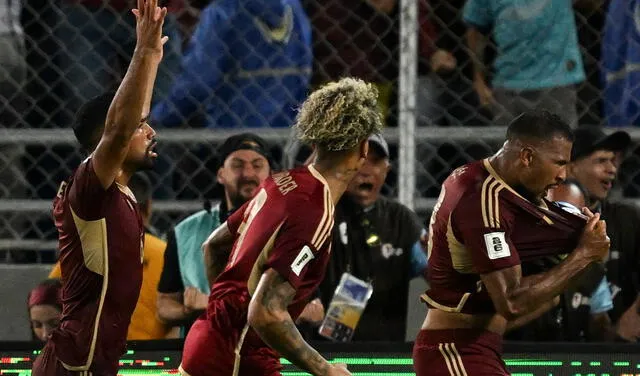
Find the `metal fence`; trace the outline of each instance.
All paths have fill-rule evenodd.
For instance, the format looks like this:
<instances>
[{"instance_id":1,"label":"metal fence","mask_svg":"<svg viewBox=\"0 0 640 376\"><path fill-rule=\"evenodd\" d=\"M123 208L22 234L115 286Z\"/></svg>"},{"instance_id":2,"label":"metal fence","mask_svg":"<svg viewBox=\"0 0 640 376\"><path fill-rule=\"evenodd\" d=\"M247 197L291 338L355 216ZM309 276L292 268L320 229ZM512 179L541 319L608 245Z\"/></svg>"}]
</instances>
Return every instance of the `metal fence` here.
<instances>
[{"instance_id":1,"label":"metal fence","mask_svg":"<svg viewBox=\"0 0 640 376\"><path fill-rule=\"evenodd\" d=\"M152 121L157 130L163 156L152 176L155 187L154 226L165 231L179 218L201 207L203 198L220 198L215 182L216 148L226 136L250 128L271 141L283 167L304 159L305 153L293 149L289 127L296 107L308 92L326 81L350 74L377 83L387 126L385 134L391 145L393 167L383 191L426 216L439 192L440 184L452 169L471 160L488 156L500 146L505 128L493 126L491 111L480 105L472 84L472 68L465 42L462 17L465 0L300 0L301 8L278 8L279 0L219 0L203 1L165 0L170 12L164 30L170 37L158 77ZM122 0L36 0L10 1L6 7L0 3L0 250L55 250L56 233L50 218L51 201L59 184L83 158L68 128L81 101L117 86L125 70L135 42L134 18L128 10L132 4ZM577 7L574 12L586 79L577 85L577 109L581 124L604 124L600 50L608 1L598 7ZM640 162L635 150L625 162L619 186L627 197L635 197L640 190L636 177ZM497 53L493 45L488 46L487 66ZM285 15L273 24L274 14ZM640 139L640 134L633 131L633 139Z\"/></svg>"}]
</instances>

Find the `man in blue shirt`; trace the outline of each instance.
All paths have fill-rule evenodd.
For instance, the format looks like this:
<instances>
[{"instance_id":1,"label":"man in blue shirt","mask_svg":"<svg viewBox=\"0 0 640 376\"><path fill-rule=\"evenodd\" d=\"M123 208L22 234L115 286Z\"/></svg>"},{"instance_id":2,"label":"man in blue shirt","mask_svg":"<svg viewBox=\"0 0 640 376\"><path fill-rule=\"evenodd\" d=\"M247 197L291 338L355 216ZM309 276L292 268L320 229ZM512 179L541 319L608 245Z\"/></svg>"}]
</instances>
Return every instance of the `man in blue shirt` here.
<instances>
[{"instance_id":1,"label":"man in blue shirt","mask_svg":"<svg viewBox=\"0 0 640 376\"><path fill-rule=\"evenodd\" d=\"M578 118L576 106L576 85L585 79L583 64L579 49L575 23L571 0L468 0L464 8L463 17L468 27L466 37L474 67L473 86L479 98L481 105L490 107L495 116L493 121L498 125L506 125L516 116L525 111L534 109L547 110L561 116L573 126L577 125ZM494 74L490 87L487 82L487 71L485 67L483 54L490 31L497 45L497 53L494 65Z\"/></svg>"},{"instance_id":2,"label":"man in blue shirt","mask_svg":"<svg viewBox=\"0 0 640 376\"><path fill-rule=\"evenodd\" d=\"M151 118L158 127L173 127L182 125L200 109L204 111L205 125L210 128L257 128L288 127L293 124L296 109L304 100L308 90L312 67L311 32L310 22L298 0L221 0L213 2L202 11L201 17L182 62L182 71L176 79L168 97L153 107Z\"/></svg>"}]
</instances>

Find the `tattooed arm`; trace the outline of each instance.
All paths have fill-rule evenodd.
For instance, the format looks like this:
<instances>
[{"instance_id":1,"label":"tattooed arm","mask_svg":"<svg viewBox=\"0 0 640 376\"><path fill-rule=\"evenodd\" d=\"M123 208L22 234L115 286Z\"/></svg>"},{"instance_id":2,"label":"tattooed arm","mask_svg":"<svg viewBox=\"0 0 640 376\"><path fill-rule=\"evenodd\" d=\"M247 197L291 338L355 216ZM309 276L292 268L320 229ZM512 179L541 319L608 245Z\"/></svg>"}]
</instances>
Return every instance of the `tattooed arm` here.
<instances>
[{"instance_id":1,"label":"tattooed arm","mask_svg":"<svg viewBox=\"0 0 640 376\"><path fill-rule=\"evenodd\" d=\"M263 273L249 306L248 319L250 324L253 328L268 345L301 369L316 375L351 375L346 369L329 363L303 339L287 310L288 305L290 304L296 293L295 289L278 273L272 268Z\"/></svg>"},{"instance_id":2,"label":"tattooed arm","mask_svg":"<svg viewBox=\"0 0 640 376\"><path fill-rule=\"evenodd\" d=\"M204 256L205 267L210 287L217 277L224 269L228 261L228 258L235 238L231 232L226 222L225 222L213 231L208 238L202 245Z\"/></svg>"}]
</instances>

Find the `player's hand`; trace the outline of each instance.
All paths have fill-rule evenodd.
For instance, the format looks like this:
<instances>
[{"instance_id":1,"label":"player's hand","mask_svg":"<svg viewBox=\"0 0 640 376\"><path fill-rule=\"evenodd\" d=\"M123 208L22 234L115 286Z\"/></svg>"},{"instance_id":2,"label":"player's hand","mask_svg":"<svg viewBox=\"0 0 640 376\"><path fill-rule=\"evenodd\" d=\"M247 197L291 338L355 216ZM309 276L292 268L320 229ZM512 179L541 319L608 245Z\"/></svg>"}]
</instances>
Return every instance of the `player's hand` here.
<instances>
[{"instance_id":1,"label":"player's hand","mask_svg":"<svg viewBox=\"0 0 640 376\"><path fill-rule=\"evenodd\" d=\"M162 58L163 45L167 42L168 36L162 36L162 28L167 11L166 7L161 8L157 6L159 0L137 0L137 9L131 9L136 18L136 30L137 38L136 49L143 48L157 53L159 58Z\"/></svg>"},{"instance_id":2,"label":"player's hand","mask_svg":"<svg viewBox=\"0 0 640 376\"><path fill-rule=\"evenodd\" d=\"M334 363L336 364L331 364L331 366L329 370L326 375L329 376L348 376L352 375L347 369L347 365L343 363Z\"/></svg>"},{"instance_id":3,"label":"player's hand","mask_svg":"<svg viewBox=\"0 0 640 376\"><path fill-rule=\"evenodd\" d=\"M579 255L586 258L591 261L598 262L604 260L608 253L610 244L610 240L606 232L606 224L604 220L600 220L600 214L596 213L589 219L584 229L578 244L578 249Z\"/></svg>"},{"instance_id":4,"label":"player's hand","mask_svg":"<svg viewBox=\"0 0 640 376\"><path fill-rule=\"evenodd\" d=\"M193 311L203 310L206 309L208 302L208 296L195 287L190 286L185 289L183 296L183 304L188 310Z\"/></svg>"}]
</instances>

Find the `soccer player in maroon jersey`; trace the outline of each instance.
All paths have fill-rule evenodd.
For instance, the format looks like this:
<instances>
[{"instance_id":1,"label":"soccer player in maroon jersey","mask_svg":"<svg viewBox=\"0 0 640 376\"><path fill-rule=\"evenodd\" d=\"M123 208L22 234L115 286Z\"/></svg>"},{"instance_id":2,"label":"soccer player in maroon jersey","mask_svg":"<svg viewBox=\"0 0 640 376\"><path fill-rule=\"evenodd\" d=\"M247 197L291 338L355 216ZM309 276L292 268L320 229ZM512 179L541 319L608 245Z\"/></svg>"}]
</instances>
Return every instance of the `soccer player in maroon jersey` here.
<instances>
[{"instance_id":1,"label":"soccer player in maroon jersey","mask_svg":"<svg viewBox=\"0 0 640 376\"><path fill-rule=\"evenodd\" d=\"M91 153L67 181L62 184L54 200L53 213L59 236L60 258L63 287L63 310L60 326L51 335L45 347L34 363L33 376L80 375L113 376L117 374L119 357L125 352L127 331L139 294L142 277L143 224L134 196L127 187L128 180L137 170L151 167L156 156L153 151L155 131L145 121L149 111L152 90L166 37L161 36L163 21L168 10L157 7L157 0L138 0L138 8L133 10L137 21L137 44L127 72L115 96L104 95L90 101L79 110L73 130L82 147Z\"/></svg>"},{"instance_id":2,"label":"soccer player in maroon jersey","mask_svg":"<svg viewBox=\"0 0 640 376\"><path fill-rule=\"evenodd\" d=\"M609 247L605 223L585 208L582 216L568 212L544 199L546 192L564 180L572 146L572 133L568 125L558 117L547 112L522 114L508 126L505 144L497 154L487 159L471 163L457 169L446 179L430 220L427 276L430 287L422 297L430 308L414 346L413 358L417 376L465 375L482 376L509 375L501 358L503 333L534 319L557 303L557 298L580 273L592 263L604 260ZM522 277L520 262L571 252L565 260L545 273Z\"/></svg>"},{"instance_id":3,"label":"soccer player in maroon jersey","mask_svg":"<svg viewBox=\"0 0 640 376\"><path fill-rule=\"evenodd\" d=\"M206 313L195 322L186 338L180 370L182 374L191 376L280 375L281 365L278 357L283 356L302 369L314 375L351 375L343 365L331 364L303 340L294 323L321 281L329 258L334 206L366 159L369 135L381 131L382 121L377 106L377 94L374 86L352 78L346 78L325 86L312 93L301 107L295 126L301 141L313 145L318 155L312 164L276 174L264 181L254 198L239 209L206 240L204 247L208 268L220 264L226 265L213 284ZM227 245L233 244L230 254Z\"/></svg>"}]
</instances>

